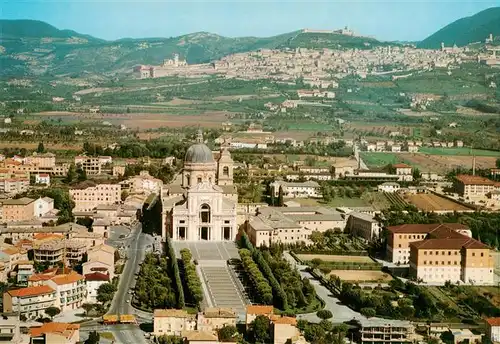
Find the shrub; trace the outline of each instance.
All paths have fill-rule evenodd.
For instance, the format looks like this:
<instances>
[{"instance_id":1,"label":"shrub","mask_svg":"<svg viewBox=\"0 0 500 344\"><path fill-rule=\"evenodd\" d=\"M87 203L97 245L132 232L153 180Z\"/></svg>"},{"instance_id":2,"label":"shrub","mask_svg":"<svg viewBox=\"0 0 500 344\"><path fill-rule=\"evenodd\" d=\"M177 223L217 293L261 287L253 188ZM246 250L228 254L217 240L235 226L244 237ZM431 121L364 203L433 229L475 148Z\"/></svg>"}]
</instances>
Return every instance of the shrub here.
<instances>
[{"instance_id":1,"label":"shrub","mask_svg":"<svg viewBox=\"0 0 500 344\"><path fill-rule=\"evenodd\" d=\"M319 318L324 320L332 318L333 316L332 312L328 310L321 310L316 313L316 314Z\"/></svg>"}]
</instances>

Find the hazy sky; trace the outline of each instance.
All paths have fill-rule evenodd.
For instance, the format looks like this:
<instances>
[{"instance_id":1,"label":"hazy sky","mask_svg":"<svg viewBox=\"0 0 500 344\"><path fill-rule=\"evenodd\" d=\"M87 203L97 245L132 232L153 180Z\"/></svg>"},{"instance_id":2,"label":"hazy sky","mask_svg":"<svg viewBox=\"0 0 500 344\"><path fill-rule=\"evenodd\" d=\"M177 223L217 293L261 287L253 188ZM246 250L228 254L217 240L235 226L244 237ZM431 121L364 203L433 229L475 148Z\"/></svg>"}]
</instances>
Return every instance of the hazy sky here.
<instances>
[{"instance_id":1,"label":"hazy sky","mask_svg":"<svg viewBox=\"0 0 500 344\"><path fill-rule=\"evenodd\" d=\"M383 40L420 40L453 21L465 16L469 16L489 7L499 6L500 1L479 1L475 0L463 1L375 1L371 0L359 1L355 0L345 1L265 1L261 0L189 1L147 0L143 1L93 0L0 0L0 19L35 19L45 21L61 29L68 29L106 39L114 39L126 37L167 37L200 31L206 31L226 36L268 36L292 31L302 28L335 29L347 25L356 32Z\"/></svg>"}]
</instances>

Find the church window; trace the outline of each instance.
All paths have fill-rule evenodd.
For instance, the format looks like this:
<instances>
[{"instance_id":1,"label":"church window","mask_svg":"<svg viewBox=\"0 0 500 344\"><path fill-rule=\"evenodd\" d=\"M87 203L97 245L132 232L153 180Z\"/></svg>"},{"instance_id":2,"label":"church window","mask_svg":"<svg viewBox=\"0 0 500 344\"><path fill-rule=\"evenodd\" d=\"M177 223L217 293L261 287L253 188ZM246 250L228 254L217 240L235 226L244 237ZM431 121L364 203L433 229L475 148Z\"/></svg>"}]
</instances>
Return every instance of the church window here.
<instances>
[{"instance_id":1,"label":"church window","mask_svg":"<svg viewBox=\"0 0 500 344\"><path fill-rule=\"evenodd\" d=\"M228 166L224 166L223 169L223 176L229 176L229 168Z\"/></svg>"},{"instance_id":2,"label":"church window","mask_svg":"<svg viewBox=\"0 0 500 344\"><path fill-rule=\"evenodd\" d=\"M211 216L210 209L209 205L205 204L204 203L201 207L200 214L201 222L204 223L210 223L211 221Z\"/></svg>"}]
</instances>

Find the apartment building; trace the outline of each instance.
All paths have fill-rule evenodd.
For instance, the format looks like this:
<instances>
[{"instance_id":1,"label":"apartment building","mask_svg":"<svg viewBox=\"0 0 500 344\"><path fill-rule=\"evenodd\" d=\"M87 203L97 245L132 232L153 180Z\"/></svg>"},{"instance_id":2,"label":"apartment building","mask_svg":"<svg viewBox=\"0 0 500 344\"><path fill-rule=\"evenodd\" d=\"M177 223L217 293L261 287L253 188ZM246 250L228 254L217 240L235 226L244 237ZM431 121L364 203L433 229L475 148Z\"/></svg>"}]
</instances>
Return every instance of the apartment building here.
<instances>
[{"instance_id":1,"label":"apartment building","mask_svg":"<svg viewBox=\"0 0 500 344\"><path fill-rule=\"evenodd\" d=\"M76 157L75 158L75 165L79 168L80 168L87 173L86 174L90 176L93 175L97 175L101 174L101 163L99 157L94 157L78 156Z\"/></svg>"},{"instance_id":2,"label":"apartment building","mask_svg":"<svg viewBox=\"0 0 500 344\"><path fill-rule=\"evenodd\" d=\"M88 245L83 241L67 239L59 236L51 236L40 240L35 240L33 243L34 260L38 262L48 262L51 264L55 264L62 261L65 264L73 264L81 262L88 249Z\"/></svg>"},{"instance_id":3,"label":"apartment building","mask_svg":"<svg viewBox=\"0 0 500 344\"><path fill-rule=\"evenodd\" d=\"M19 194L27 191L29 187L30 183L29 178L19 177L15 177L17 178L10 178L0 179L0 194L3 193L11 195L11 196Z\"/></svg>"},{"instance_id":4,"label":"apartment building","mask_svg":"<svg viewBox=\"0 0 500 344\"><path fill-rule=\"evenodd\" d=\"M273 306L261 305L247 305L246 308L245 320L246 328L248 329L251 323L255 320L257 316L262 315L267 317L270 318L274 315L274 308Z\"/></svg>"},{"instance_id":5,"label":"apartment building","mask_svg":"<svg viewBox=\"0 0 500 344\"><path fill-rule=\"evenodd\" d=\"M400 190L400 186L398 183L392 182L386 182L377 186L377 190L380 192L394 193Z\"/></svg>"},{"instance_id":6,"label":"apartment building","mask_svg":"<svg viewBox=\"0 0 500 344\"><path fill-rule=\"evenodd\" d=\"M382 227L379 221L377 221L373 215L364 213L358 212L353 211L348 214L348 218L346 227L352 235L358 236L363 238L368 241L374 241L378 239L382 230Z\"/></svg>"},{"instance_id":7,"label":"apartment building","mask_svg":"<svg viewBox=\"0 0 500 344\"><path fill-rule=\"evenodd\" d=\"M21 325L18 313L2 313L0 316L0 342L4 343L25 344L30 344L30 339L29 335L22 333L20 329Z\"/></svg>"},{"instance_id":8,"label":"apartment building","mask_svg":"<svg viewBox=\"0 0 500 344\"><path fill-rule=\"evenodd\" d=\"M400 163L401 164L396 164L392 165L393 170L394 168L395 173L399 178L400 181L413 181L412 168L412 167L406 164Z\"/></svg>"},{"instance_id":9,"label":"apartment building","mask_svg":"<svg viewBox=\"0 0 500 344\"><path fill-rule=\"evenodd\" d=\"M377 344L406 343L413 343L416 338L414 326L409 321L393 320L374 318L365 319L357 320L358 326L358 332L357 336L359 340L358 342L364 344Z\"/></svg>"},{"instance_id":10,"label":"apartment building","mask_svg":"<svg viewBox=\"0 0 500 344\"><path fill-rule=\"evenodd\" d=\"M487 318L486 321L486 327L487 325L486 333L486 337L493 343L500 343L500 317L497 317L493 318Z\"/></svg>"},{"instance_id":11,"label":"apartment building","mask_svg":"<svg viewBox=\"0 0 500 344\"><path fill-rule=\"evenodd\" d=\"M2 204L3 221L6 222L24 221L32 219L34 216L34 210L35 200L27 197L16 199L9 199L0 201Z\"/></svg>"},{"instance_id":12,"label":"apartment building","mask_svg":"<svg viewBox=\"0 0 500 344\"><path fill-rule=\"evenodd\" d=\"M236 326L237 315L235 311L229 308L211 307L206 307L203 312L199 312L197 316L197 330L203 331L207 331L212 332L225 326Z\"/></svg>"},{"instance_id":13,"label":"apartment building","mask_svg":"<svg viewBox=\"0 0 500 344\"><path fill-rule=\"evenodd\" d=\"M162 180L155 178L150 175L148 171L141 171L139 176L135 176L119 183L121 184L122 190L128 190L132 194L139 193L139 194L143 193L148 195L152 193L159 193L160 189L163 184Z\"/></svg>"},{"instance_id":14,"label":"apartment building","mask_svg":"<svg viewBox=\"0 0 500 344\"><path fill-rule=\"evenodd\" d=\"M154 321L153 325L154 327L153 334L156 336L169 335L173 335L180 336L183 331L191 331L196 329L196 315L192 314L188 314L188 312L184 310L172 309L154 309Z\"/></svg>"},{"instance_id":15,"label":"apartment building","mask_svg":"<svg viewBox=\"0 0 500 344\"><path fill-rule=\"evenodd\" d=\"M75 207L72 211L91 211L99 205L104 204L108 205L117 204L121 201L121 188L119 184L98 184L98 185L69 190L70 196L75 203Z\"/></svg>"},{"instance_id":16,"label":"apartment building","mask_svg":"<svg viewBox=\"0 0 500 344\"><path fill-rule=\"evenodd\" d=\"M56 301L56 291L49 286L45 285L29 287L14 290L10 290L4 293L3 302L4 312L12 312L20 314L18 315L23 315L30 319L35 319L41 316L45 316L44 311L46 308L54 306Z\"/></svg>"},{"instance_id":17,"label":"apartment building","mask_svg":"<svg viewBox=\"0 0 500 344\"><path fill-rule=\"evenodd\" d=\"M103 284L110 283L110 277L108 274L97 272L92 272L84 275L86 286L87 296L86 301L90 303L97 303L97 291L99 287Z\"/></svg>"},{"instance_id":18,"label":"apartment building","mask_svg":"<svg viewBox=\"0 0 500 344\"><path fill-rule=\"evenodd\" d=\"M491 180L480 176L466 175L456 175L454 182L454 188L456 192L466 198L473 197L485 197L487 194L499 189L500 189L500 183Z\"/></svg>"},{"instance_id":19,"label":"apartment building","mask_svg":"<svg viewBox=\"0 0 500 344\"><path fill-rule=\"evenodd\" d=\"M32 165L36 166L41 169L45 169L49 170L53 169L56 165L56 156L52 153L40 153L34 152L31 156L27 156L24 160L24 164Z\"/></svg>"},{"instance_id":20,"label":"apartment building","mask_svg":"<svg viewBox=\"0 0 500 344\"><path fill-rule=\"evenodd\" d=\"M440 228L431 232L425 240L414 242L410 244L410 275L427 283L437 284L443 284L447 281L454 283L467 283L479 285L490 285L494 283L494 259L488 246L476 240L459 233L455 231L444 228Z\"/></svg>"},{"instance_id":21,"label":"apartment building","mask_svg":"<svg viewBox=\"0 0 500 344\"><path fill-rule=\"evenodd\" d=\"M317 182L313 181L299 182L294 182L276 181L270 184L271 187L271 191L276 199L279 195L279 189L281 188L283 193L283 197L290 198L316 198L321 197L320 186Z\"/></svg>"},{"instance_id":22,"label":"apartment building","mask_svg":"<svg viewBox=\"0 0 500 344\"><path fill-rule=\"evenodd\" d=\"M263 207L258 210L256 215L249 218L246 227L246 231L250 240L254 245L259 246L264 245L268 246L274 243L294 243L303 242L308 243L310 234L314 231L318 231L323 232L329 229L336 229L340 231L344 230L346 223L345 217L335 210L323 207L283 207L279 208L271 207Z\"/></svg>"},{"instance_id":23,"label":"apartment building","mask_svg":"<svg viewBox=\"0 0 500 344\"><path fill-rule=\"evenodd\" d=\"M465 225L457 223L446 223L444 224L406 224L395 226L391 226L387 228L389 231L389 236L387 244L387 256L390 261L394 263L405 264L409 264L410 252L410 243L424 240L432 232L441 228L456 231L469 237L473 236L472 235L469 228Z\"/></svg>"},{"instance_id":24,"label":"apartment building","mask_svg":"<svg viewBox=\"0 0 500 344\"><path fill-rule=\"evenodd\" d=\"M45 323L39 327L30 327L29 334L31 338L31 343L62 344L75 344L80 343L80 334L79 332L80 328L79 324L62 323L54 322Z\"/></svg>"},{"instance_id":25,"label":"apartment building","mask_svg":"<svg viewBox=\"0 0 500 344\"><path fill-rule=\"evenodd\" d=\"M56 294L54 305L64 311L79 308L86 301L87 291L84 276L81 275L75 272L70 272L72 273L57 275L46 281L44 284L52 288Z\"/></svg>"}]
</instances>

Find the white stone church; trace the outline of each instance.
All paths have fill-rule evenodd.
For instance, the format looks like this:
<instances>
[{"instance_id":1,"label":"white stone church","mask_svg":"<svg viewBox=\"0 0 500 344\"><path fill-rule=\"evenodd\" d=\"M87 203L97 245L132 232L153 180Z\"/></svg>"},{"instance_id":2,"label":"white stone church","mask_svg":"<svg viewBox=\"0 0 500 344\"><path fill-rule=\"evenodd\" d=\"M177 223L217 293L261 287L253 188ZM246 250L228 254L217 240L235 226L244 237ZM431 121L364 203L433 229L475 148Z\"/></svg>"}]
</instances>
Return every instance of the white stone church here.
<instances>
[{"instance_id":1,"label":"white stone church","mask_svg":"<svg viewBox=\"0 0 500 344\"><path fill-rule=\"evenodd\" d=\"M203 142L203 136L199 130L196 143L189 147L185 156L183 172L173 183L164 187L161 194L163 211L162 216L162 236L165 241L167 234L173 241L199 241L203 240L210 241L235 241L237 233L236 217L237 213L237 192L233 182L233 161L229 152L226 147L221 148L220 152L212 152Z\"/></svg>"}]
</instances>

